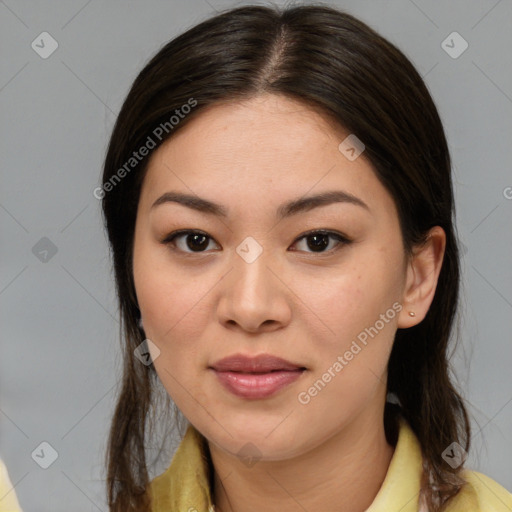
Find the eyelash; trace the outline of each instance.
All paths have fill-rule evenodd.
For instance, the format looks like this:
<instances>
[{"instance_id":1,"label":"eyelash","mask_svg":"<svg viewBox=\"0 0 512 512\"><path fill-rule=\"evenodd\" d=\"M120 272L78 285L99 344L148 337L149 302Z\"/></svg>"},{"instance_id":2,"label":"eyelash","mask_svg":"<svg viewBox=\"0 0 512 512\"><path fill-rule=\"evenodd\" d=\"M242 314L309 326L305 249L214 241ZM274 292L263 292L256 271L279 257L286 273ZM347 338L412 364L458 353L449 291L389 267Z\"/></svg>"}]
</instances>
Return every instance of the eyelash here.
<instances>
[{"instance_id":1,"label":"eyelash","mask_svg":"<svg viewBox=\"0 0 512 512\"><path fill-rule=\"evenodd\" d=\"M335 247L326 251L317 252L311 251L301 251L309 254L326 255L330 255L345 246L353 242L341 233L319 229L316 230L309 231L296 238L292 245L293 245L305 238L315 235L326 235L336 240L337 244ZM182 251L176 247L174 240L178 237L184 235L195 234L204 236L211 240L214 240L206 233L199 230L178 230L167 235L161 243L165 245L173 245L172 250L178 251L186 255L194 255L207 253L207 251Z\"/></svg>"}]
</instances>

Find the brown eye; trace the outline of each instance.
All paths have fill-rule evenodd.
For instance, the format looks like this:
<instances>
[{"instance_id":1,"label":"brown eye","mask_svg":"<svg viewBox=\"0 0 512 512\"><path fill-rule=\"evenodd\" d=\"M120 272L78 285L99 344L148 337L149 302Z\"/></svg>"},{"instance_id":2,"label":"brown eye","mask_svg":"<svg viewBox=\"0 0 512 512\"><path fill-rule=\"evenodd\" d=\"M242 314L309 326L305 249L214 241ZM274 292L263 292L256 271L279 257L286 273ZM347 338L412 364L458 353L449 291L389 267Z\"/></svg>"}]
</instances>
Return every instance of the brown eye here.
<instances>
[{"instance_id":1,"label":"brown eye","mask_svg":"<svg viewBox=\"0 0 512 512\"><path fill-rule=\"evenodd\" d=\"M313 231L301 236L295 243L296 244L302 240L306 240L306 252L321 253L325 253L337 250L342 246L350 243L351 241L339 233L328 231L320 231ZM328 248L332 239L334 242L327 251L324 249Z\"/></svg>"},{"instance_id":2,"label":"brown eye","mask_svg":"<svg viewBox=\"0 0 512 512\"><path fill-rule=\"evenodd\" d=\"M305 241L305 248L299 249L304 252L319 253L329 253L337 250L343 246L352 243L347 237L335 232L323 230L317 230L306 233L296 240L293 245ZM195 230L182 230L171 233L161 242L166 245L171 245L173 249L189 254L207 252L211 242L213 242L213 238L203 232Z\"/></svg>"},{"instance_id":3,"label":"brown eye","mask_svg":"<svg viewBox=\"0 0 512 512\"><path fill-rule=\"evenodd\" d=\"M167 245L170 244L174 246L177 250L188 253L197 253L204 252L208 249L209 243L213 239L203 232L191 230L182 230L170 234L161 242Z\"/></svg>"}]
</instances>

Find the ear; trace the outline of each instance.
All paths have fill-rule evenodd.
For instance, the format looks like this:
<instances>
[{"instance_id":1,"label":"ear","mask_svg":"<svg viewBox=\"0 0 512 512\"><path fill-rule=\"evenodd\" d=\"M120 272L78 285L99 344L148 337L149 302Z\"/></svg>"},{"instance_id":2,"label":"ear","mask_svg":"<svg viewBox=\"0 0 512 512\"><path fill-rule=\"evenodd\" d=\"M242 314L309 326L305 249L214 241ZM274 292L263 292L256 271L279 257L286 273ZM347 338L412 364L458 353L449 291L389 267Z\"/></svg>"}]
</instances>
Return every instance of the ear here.
<instances>
[{"instance_id":1,"label":"ear","mask_svg":"<svg viewBox=\"0 0 512 512\"><path fill-rule=\"evenodd\" d=\"M444 256L446 241L446 234L440 226L434 226L429 232L425 244L417 246L413 249L413 254L407 264L407 272L402 299L403 308L400 313L397 328L407 328L419 324L425 317L433 300ZM410 311L414 312L414 316L409 315Z\"/></svg>"}]
</instances>

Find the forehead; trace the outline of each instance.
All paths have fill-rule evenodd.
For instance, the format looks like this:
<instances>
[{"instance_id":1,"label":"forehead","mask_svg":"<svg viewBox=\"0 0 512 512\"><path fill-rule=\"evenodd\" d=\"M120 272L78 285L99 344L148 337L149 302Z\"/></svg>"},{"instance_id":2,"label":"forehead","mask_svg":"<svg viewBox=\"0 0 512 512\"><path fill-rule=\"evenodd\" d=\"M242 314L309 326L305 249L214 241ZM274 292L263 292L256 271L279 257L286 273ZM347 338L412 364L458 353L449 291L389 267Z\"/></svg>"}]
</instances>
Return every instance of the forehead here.
<instances>
[{"instance_id":1,"label":"forehead","mask_svg":"<svg viewBox=\"0 0 512 512\"><path fill-rule=\"evenodd\" d=\"M222 197L222 202L245 201L245 205L268 200L281 204L283 196L290 198L340 187L368 202L377 194L386 194L364 154L352 162L339 151L339 145L349 134L332 120L304 103L283 96L265 95L246 100L213 105L202 111L160 147L151 157L143 187L143 195L154 200L168 189L175 189L205 197Z\"/></svg>"}]
</instances>

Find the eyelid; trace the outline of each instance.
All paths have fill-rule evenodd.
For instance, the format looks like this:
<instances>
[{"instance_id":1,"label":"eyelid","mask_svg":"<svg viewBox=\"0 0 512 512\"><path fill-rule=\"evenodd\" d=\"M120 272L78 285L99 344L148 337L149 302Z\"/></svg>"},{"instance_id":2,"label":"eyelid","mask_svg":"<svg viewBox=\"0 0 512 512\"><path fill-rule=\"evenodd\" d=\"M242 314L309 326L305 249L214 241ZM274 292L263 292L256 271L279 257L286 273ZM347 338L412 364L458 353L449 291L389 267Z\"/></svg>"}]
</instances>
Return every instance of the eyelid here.
<instances>
[{"instance_id":1,"label":"eyelid","mask_svg":"<svg viewBox=\"0 0 512 512\"><path fill-rule=\"evenodd\" d=\"M165 238L160 242L165 245L173 245L174 240L181 235L186 235L191 234L202 235L213 241L218 245L214 238L207 233L201 230L195 229L182 229L180 230L174 231L165 236ZM197 252L189 251L182 251L178 249L174 246L173 249L182 254L189 255L194 255L209 254L210 251L202 251Z\"/></svg>"},{"instance_id":2,"label":"eyelid","mask_svg":"<svg viewBox=\"0 0 512 512\"><path fill-rule=\"evenodd\" d=\"M180 229L182 230L177 230L170 233L165 236L165 238L160 242L164 244L169 243L175 238L180 235L185 234L197 234L206 236L211 239L213 240L213 237L212 237L207 233L203 231L196 229Z\"/></svg>"},{"instance_id":3,"label":"eyelid","mask_svg":"<svg viewBox=\"0 0 512 512\"><path fill-rule=\"evenodd\" d=\"M292 250L292 252L298 252L316 255L320 257L331 255L342 247L348 245L354 241L340 232L324 228L318 228L306 231L299 236L293 241L292 246L303 239L316 234L323 235L327 235L331 238L336 240L337 242L336 246L326 251L317 252L311 251L304 251ZM197 229L180 229L169 234L160 242L165 245L173 245L173 242L179 235L196 234L202 235L213 241L218 245L214 238L204 231ZM184 251L177 249L175 245L173 249L180 253L188 256L197 255L203 255L210 254L212 251L200 251L196 252L192 251Z\"/></svg>"},{"instance_id":4,"label":"eyelid","mask_svg":"<svg viewBox=\"0 0 512 512\"><path fill-rule=\"evenodd\" d=\"M298 237L297 237L293 243L295 243L303 238L316 234L327 235L331 235L336 238L337 238L349 244L352 240L348 237L342 233L337 231L324 228L320 228L318 229L312 229L303 233Z\"/></svg>"},{"instance_id":5,"label":"eyelid","mask_svg":"<svg viewBox=\"0 0 512 512\"><path fill-rule=\"evenodd\" d=\"M328 235L332 239L336 240L336 246L326 251L317 252L311 251L301 251L295 250L292 252L299 252L304 253L308 255L316 255L316 257L327 257L332 255L340 249L345 246L350 244L354 241L348 237L340 232L333 230L322 228L318 229L313 229L306 232L297 237L293 243L292 246L303 239L316 234L321 235Z\"/></svg>"}]
</instances>

